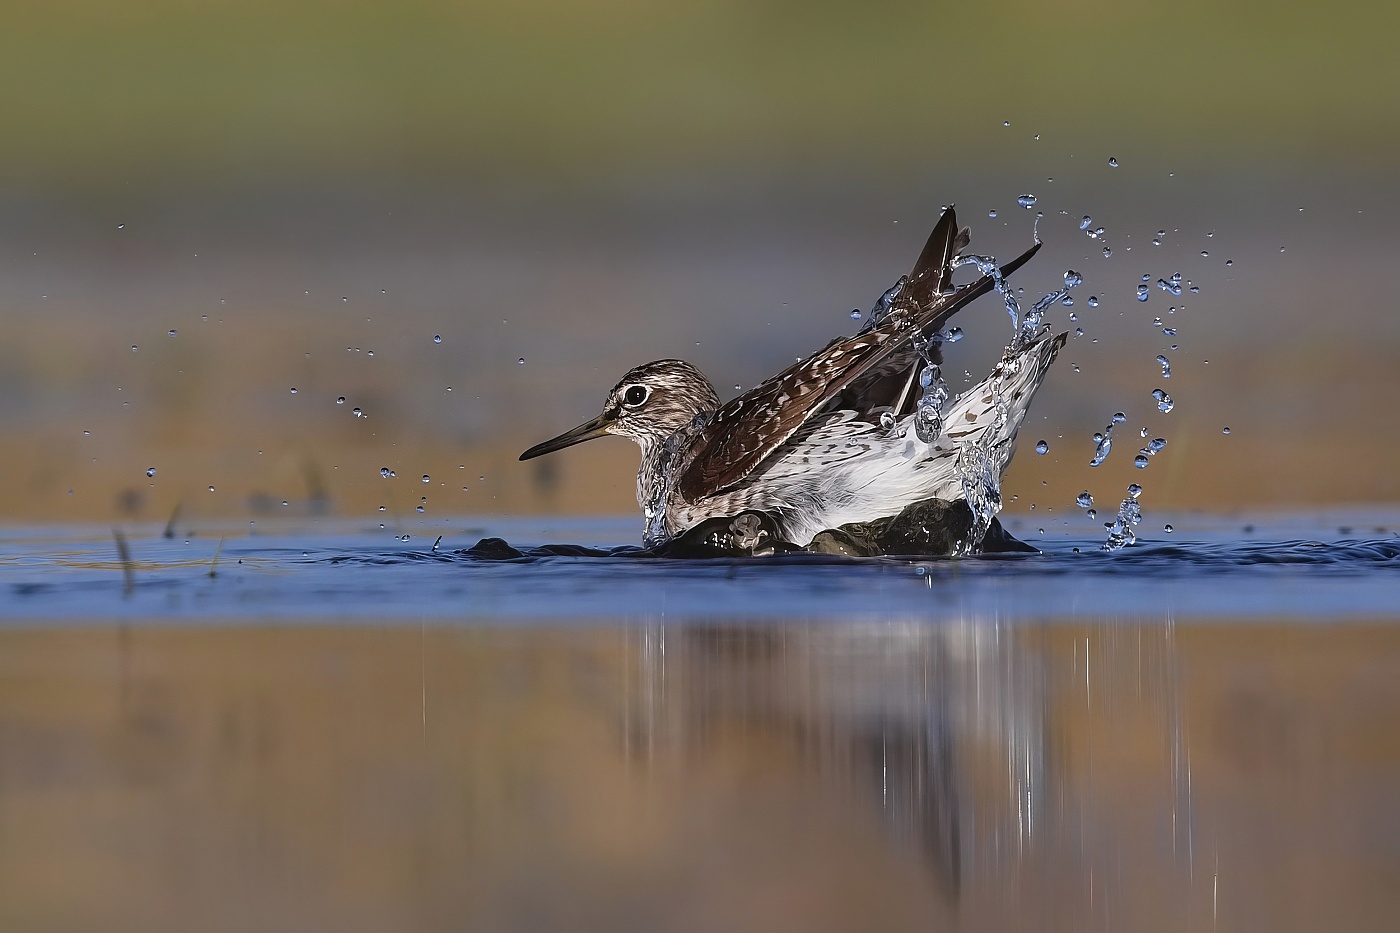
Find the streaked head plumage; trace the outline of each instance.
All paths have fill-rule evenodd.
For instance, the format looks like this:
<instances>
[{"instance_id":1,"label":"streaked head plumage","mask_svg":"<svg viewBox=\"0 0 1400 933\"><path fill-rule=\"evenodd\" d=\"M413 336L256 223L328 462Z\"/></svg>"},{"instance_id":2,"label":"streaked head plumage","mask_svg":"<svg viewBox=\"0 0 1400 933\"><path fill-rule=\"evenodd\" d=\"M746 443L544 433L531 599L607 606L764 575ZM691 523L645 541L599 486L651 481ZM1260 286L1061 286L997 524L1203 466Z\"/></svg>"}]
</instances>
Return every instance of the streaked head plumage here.
<instances>
[{"instance_id":1,"label":"streaked head plumage","mask_svg":"<svg viewBox=\"0 0 1400 933\"><path fill-rule=\"evenodd\" d=\"M627 372L609 392L600 415L572 430L527 450L520 459L525 460L606 434L613 434L633 439L645 451L718 408L719 400L713 386L695 366L682 360L664 359L641 365Z\"/></svg>"}]
</instances>

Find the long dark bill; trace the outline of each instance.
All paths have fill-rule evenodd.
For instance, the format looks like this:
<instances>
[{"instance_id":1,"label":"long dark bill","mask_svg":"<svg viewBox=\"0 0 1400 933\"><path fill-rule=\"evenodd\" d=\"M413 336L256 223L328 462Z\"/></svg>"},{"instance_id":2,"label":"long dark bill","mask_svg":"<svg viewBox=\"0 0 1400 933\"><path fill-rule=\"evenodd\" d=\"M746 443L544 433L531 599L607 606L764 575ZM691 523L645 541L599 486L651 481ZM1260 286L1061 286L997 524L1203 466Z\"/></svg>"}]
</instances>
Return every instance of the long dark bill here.
<instances>
[{"instance_id":1,"label":"long dark bill","mask_svg":"<svg viewBox=\"0 0 1400 933\"><path fill-rule=\"evenodd\" d=\"M530 448L518 457L521 462L568 447L607 434L607 428L610 422L604 415L600 415L574 428Z\"/></svg>"}]
</instances>

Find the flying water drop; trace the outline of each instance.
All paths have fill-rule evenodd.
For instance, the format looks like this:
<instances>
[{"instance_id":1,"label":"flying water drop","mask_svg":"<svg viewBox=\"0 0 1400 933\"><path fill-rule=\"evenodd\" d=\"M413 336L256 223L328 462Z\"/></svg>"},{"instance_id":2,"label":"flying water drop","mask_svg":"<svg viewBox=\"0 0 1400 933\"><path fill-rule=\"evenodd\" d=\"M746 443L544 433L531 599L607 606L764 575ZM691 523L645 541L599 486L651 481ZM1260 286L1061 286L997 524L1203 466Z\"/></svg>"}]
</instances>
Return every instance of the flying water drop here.
<instances>
[{"instance_id":1,"label":"flying water drop","mask_svg":"<svg viewBox=\"0 0 1400 933\"><path fill-rule=\"evenodd\" d=\"M1094 455L1091 461L1090 465L1094 467L1098 466L1103 463L1111 451L1112 441L1112 434L1111 429L1103 433L1096 432L1094 438L1096 445Z\"/></svg>"}]
</instances>

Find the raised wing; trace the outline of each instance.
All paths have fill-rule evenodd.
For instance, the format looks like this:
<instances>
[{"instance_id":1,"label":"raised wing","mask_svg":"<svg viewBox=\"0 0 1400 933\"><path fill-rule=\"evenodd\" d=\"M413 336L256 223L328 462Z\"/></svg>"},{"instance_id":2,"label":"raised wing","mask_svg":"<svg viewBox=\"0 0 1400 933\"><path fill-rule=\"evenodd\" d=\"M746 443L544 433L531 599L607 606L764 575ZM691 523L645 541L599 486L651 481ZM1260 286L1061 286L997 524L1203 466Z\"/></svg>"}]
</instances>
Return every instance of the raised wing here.
<instances>
[{"instance_id":1,"label":"raised wing","mask_svg":"<svg viewBox=\"0 0 1400 933\"><path fill-rule=\"evenodd\" d=\"M911 274L882 321L853 337L839 337L809 358L790 367L721 407L697 438L695 454L678 479L680 493L691 501L736 486L801 426L855 380L870 372L917 334L940 328L953 314L994 287L990 275L955 290L951 287L951 261L968 242L967 230L958 228L954 211L950 207L940 218ZM1029 260L1040 247L1039 242L1000 270L1004 279Z\"/></svg>"}]
</instances>

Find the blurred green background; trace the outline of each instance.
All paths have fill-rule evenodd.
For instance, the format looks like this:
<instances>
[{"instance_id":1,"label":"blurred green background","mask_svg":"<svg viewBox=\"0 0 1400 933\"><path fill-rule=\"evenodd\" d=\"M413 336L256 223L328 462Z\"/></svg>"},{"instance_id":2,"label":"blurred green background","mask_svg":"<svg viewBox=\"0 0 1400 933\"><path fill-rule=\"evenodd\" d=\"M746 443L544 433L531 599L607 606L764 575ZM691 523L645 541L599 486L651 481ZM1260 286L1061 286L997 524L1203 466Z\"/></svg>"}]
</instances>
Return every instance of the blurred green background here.
<instances>
[{"instance_id":1,"label":"blurred green background","mask_svg":"<svg viewBox=\"0 0 1400 933\"><path fill-rule=\"evenodd\" d=\"M1147 506L1223 510L1388 501L1400 498L1393 394L1400 329L1387 277L1397 250L1400 60L1392 48L1400 17L1394 4L1031 2L968 4L639 3L244 3L4 4L0 50L0 445L0 519L23 521L165 517L324 513L410 519L464 513L633 511L634 450L613 439L523 465L518 451L590 416L623 370L657 356L690 357L726 391L754 383L855 325L848 312L865 307L912 262L942 205L956 202L979 250L1009 257L1029 243L1036 210L1046 248L1018 282L1034 299L1074 267L1086 280L1051 323L1085 332L1068 346L1036 404L1006 484L1013 505L1091 531L1072 497L1086 487L1105 503L1136 478ZM993 299L967 311L953 365L980 376L1010 332ZM1129 416L1108 464L1090 470L1091 439L1117 410ZM1140 427L1170 443L1145 472L1132 469ZM1154 283L1177 272L1200 292L1171 296ZM1149 392L1161 386L1178 402L1171 414L1158 413Z\"/></svg>"}]
</instances>

